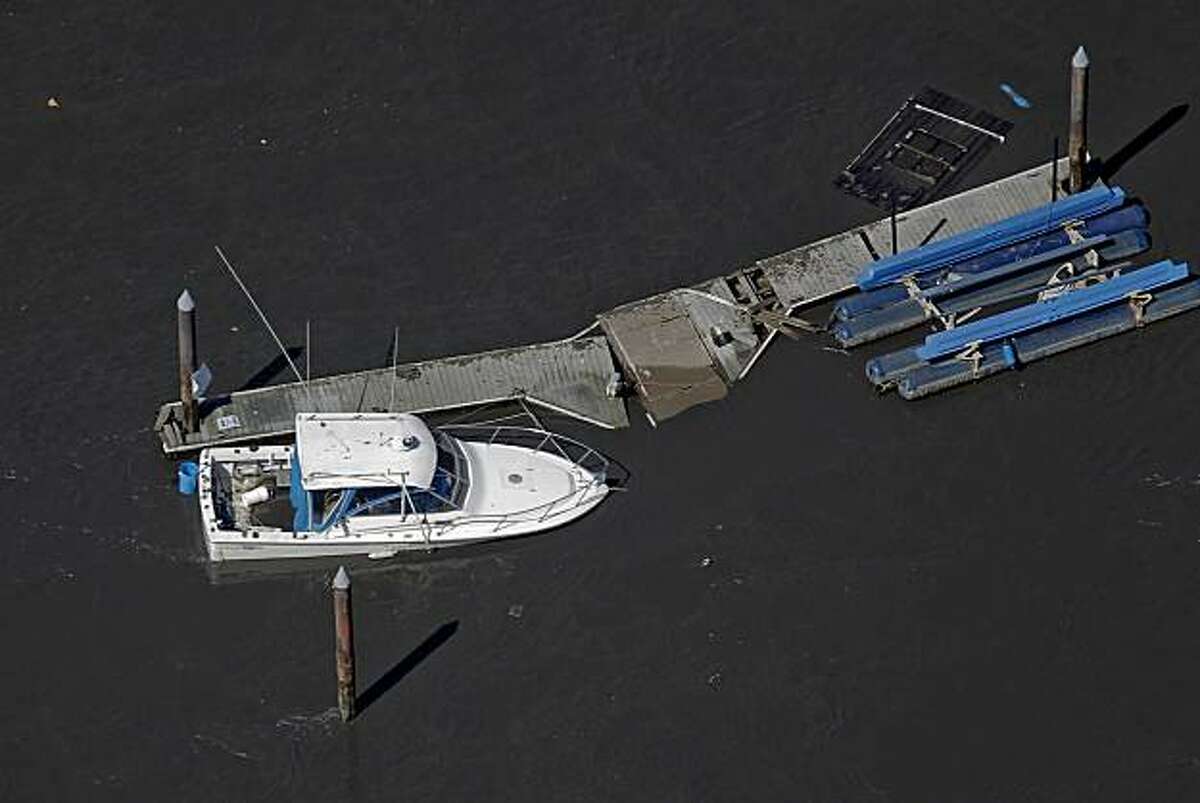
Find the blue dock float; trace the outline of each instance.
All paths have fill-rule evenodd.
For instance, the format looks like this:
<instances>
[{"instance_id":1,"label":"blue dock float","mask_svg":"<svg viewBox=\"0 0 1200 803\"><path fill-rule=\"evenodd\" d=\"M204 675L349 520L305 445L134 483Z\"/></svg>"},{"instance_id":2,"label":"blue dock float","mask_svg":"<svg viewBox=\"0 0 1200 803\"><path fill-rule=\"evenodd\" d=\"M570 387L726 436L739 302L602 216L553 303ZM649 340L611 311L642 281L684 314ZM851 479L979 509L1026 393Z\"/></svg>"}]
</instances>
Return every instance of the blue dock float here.
<instances>
[{"instance_id":1,"label":"blue dock float","mask_svg":"<svg viewBox=\"0 0 1200 803\"><path fill-rule=\"evenodd\" d=\"M1200 279L1192 279L1169 287L1136 302L1109 305L981 348L975 359L947 359L934 363L920 363L901 376L895 384L899 395L906 400L914 400L1079 347L1151 324L1200 307Z\"/></svg>"},{"instance_id":2,"label":"blue dock float","mask_svg":"<svg viewBox=\"0 0 1200 803\"><path fill-rule=\"evenodd\" d=\"M1038 293L1057 280L1072 281L1083 275L1098 275L1115 269L1116 264L1145 252L1150 247L1150 234L1144 229L1131 229L1118 234L1093 237L1072 245L975 274L961 274L952 280L913 292L897 302L834 322L828 329L841 347L853 347L881 339L934 319L944 325L965 315L974 315L978 309L1014 301L1023 296Z\"/></svg>"},{"instance_id":3,"label":"blue dock float","mask_svg":"<svg viewBox=\"0 0 1200 803\"><path fill-rule=\"evenodd\" d=\"M1101 284L1069 291L1061 295L928 337L924 344L874 357L866 363L867 378L881 391L894 387L907 400L921 398L1096 341L1118 335L1200 307L1200 278L1193 277L1187 264L1166 260L1113 278Z\"/></svg>"},{"instance_id":4,"label":"blue dock float","mask_svg":"<svg viewBox=\"0 0 1200 803\"><path fill-rule=\"evenodd\" d=\"M868 265L857 276L857 286L864 291L877 288L906 276L928 272L1045 233L1070 221L1091 218L1121 206L1125 201L1125 192L1119 187L1108 187L1102 185L1013 216L990 225L981 227L901 253L887 257Z\"/></svg>"},{"instance_id":5,"label":"blue dock float","mask_svg":"<svg viewBox=\"0 0 1200 803\"><path fill-rule=\"evenodd\" d=\"M916 350L916 356L926 362L955 354L972 345L994 342L1123 300L1136 293L1142 293L1181 281L1190 275L1188 264L1165 260L1147 267L1121 275L1095 285L1066 292L1057 297L1040 301L958 327L929 335Z\"/></svg>"},{"instance_id":6,"label":"blue dock float","mask_svg":"<svg viewBox=\"0 0 1200 803\"><path fill-rule=\"evenodd\" d=\"M1116 234L1130 229L1147 228L1149 224L1149 213L1141 203L1131 203L1089 219L1080 221L1068 221L1050 233L1044 233L976 256L915 277L917 285L923 288L941 283L948 273L964 274L976 274L995 269L1019 260L1030 258L1049 251L1071 246L1074 240L1080 238L1089 239L1099 236ZM908 289L898 282L874 289L859 292L837 302L833 310L834 319L845 320L908 298Z\"/></svg>"}]
</instances>

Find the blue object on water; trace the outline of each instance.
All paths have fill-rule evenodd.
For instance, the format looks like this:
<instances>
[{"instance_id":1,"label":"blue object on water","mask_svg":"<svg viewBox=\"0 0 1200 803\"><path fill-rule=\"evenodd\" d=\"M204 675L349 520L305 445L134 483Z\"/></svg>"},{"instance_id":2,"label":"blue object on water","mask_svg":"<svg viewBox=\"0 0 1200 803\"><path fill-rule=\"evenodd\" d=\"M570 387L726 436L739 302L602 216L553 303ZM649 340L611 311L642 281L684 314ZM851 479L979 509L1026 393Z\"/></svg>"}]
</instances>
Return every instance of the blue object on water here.
<instances>
[{"instance_id":1,"label":"blue object on water","mask_svg":"<svg viewBox=\"0 0 1200 803\"><path fill-rule=\"evenodd\" d=\"M1068 292L1048 300L1037 302L960 326L929 335L915 353L922 360L930 361L951 355L973 344L989 343L1081 314L1122 300L1133 294L1174 283L1187 277L1190 273L1188 264L1164 260L1150 266L1114 277L1102 283Z\"/></svg>"},{"instance_id":2,"label":"blue object on water","mask_svg":"<svg viewBox=\"0 0 1200 803\"><path fill-rule=\"evenodd\" d=\"M178 492L184 495L191 495L196 492L199 467L194 461L184 461L179 464L177 474Z\"/></svg>"},{"instance_id":3,"label":"blue object on water","mask_svg":"<svg viewBox=\"0 0 1200 803\"><path fill-rule=\"evenodd\" d=\"M1024 109L1028 109L1032 107L1032 103L1026 98L1020 94L1010 85L1006 83L1000 83L999 89L1007 95L1015 106Z\"/></svg>"},{"instance_id":4,"label":"blue object on water","mask_svg":"<svg viewBox=\"0 0 1200 803\"><path fill-rule=\"evenodd\" d=\"M1126 195L1120 187L1109 187L1101 185L988 225L971 230L881 259L864 267L857 277L858 288L865 290L876 288L910 274L921 274L1049 232L1071 220L1091 218L1122 205Z\"/></svg>"},{"instance_id":5,"label":"blue object on water","mask_svg":"<svg viewBox=\"0 0 1200 803\"><path fill-rule=\"evenodd\" d=\"M1005 340L1001 347L1001 352L1003 363L1008 367L1014 367L1017 363L1017 355L1011 340Z\"/></svg>"}]
</instances>

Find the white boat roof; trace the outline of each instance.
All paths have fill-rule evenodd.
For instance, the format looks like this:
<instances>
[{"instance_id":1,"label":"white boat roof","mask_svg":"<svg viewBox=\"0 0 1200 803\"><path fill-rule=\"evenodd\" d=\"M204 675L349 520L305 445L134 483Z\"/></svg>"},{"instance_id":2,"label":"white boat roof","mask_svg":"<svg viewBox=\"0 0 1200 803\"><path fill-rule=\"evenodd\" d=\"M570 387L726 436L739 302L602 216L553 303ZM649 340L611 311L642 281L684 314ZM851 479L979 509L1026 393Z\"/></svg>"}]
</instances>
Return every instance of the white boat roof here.
<instances>
[{"instance_id":1,"label":"white boat roof","mask_svg":"<svg viewBox=\"0 0 1200 803\"><path fill-rule=\"evenodd\" d=\"M394 413L300 413L295 417L296 457L301 468L301 484L307 490L371 487L392 487L402 485L424 488L431 486L437 464L437 449L431 430L422 420L412 414Z\"/></svg>"}]
</instances>

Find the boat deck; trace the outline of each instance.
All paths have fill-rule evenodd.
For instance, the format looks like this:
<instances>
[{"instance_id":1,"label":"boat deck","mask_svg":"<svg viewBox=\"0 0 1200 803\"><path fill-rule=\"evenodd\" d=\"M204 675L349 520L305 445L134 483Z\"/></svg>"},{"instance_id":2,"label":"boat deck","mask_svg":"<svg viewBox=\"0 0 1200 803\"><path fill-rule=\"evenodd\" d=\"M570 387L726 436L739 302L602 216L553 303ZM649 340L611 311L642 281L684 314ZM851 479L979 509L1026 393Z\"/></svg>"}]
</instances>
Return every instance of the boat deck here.
<instances>
[{"instance_id":1,"label":"boat deck","mask_svg":"<svg viewBox=\"0 0 1200 803\"><path fill-rule=\"evenodd\" d=\"M394 374L390 367L238 392L206 400L201 409L200 432L184 436L180 425L181 409L178 401L161 406L156 424L167 453L184 452L212 446L252 441L292 433L297 412L393 411L419 413L465 407L518 398L611 429L628 425L624 401L605 394L615 369L606 339L598 335L561 341L399 365Z\"/></svg>"}]
</instances>

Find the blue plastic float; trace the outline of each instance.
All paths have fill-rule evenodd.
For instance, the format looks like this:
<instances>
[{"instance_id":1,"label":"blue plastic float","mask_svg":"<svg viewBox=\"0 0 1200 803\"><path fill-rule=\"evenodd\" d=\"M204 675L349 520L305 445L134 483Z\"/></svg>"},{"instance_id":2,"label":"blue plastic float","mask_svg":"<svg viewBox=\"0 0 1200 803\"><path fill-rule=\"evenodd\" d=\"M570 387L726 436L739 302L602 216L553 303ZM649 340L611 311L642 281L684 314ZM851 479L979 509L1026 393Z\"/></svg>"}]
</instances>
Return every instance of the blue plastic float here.
<instances>
[{"instance_id":1,"label":"blue plastic float","mask_svg":"<svg viewBox=\"0 0 1200 803\"><path fill-rule=\"evenodd\" d=\"M925 273L1050 231L1070 221L1095 217L1123 205L1126 193L1119 187L1109 187L1101 185L997 222L879 260L865 267L856 278L859 289L867 290L879 287L908 275Z\"/></svg>"},{"instance_id":2,"label":"blue plastic float","mask_svg":"<svg viewBox=\"0 0 1200 803\"><path fill-rule=\"evenodd\" d=\"M1053 323L1124 299L1135 293L1140 293L1178 282L1190 276L1188 264L1165 260L1144 268L1121 275L1090 287L1073 290L1054 298L1037 302L957 327L929 335L915 353L922 360L929 361L955 354L971 345L992 342Z\"/></svg>"},{"instance_id":3,"label":"blue plastic float","mask_svg":"<svg viewBox=\"0 0 1200 803\"><path fill-rule=\"evenodd\" d=\"M196 462L190 461L184 461L179 464L177 472L177 485L179 493L185 495L191 495L195 493L197 486L199 468Z\"/></svg>"},{"instance_id":4,"label":"blue plastic float","mask_svg":"<svg viewBox=\"0 0 1200 803\"><path fill-rule=\"evenodd\" d=\"M968 259L952 263L941 269L916 277L917 285L925 287L938 283L943 272L950 271L961 274L976 273L993 269L1021 259L1030 258L1047 251L1068 247L1072 244L1072 237L1065 228L1069 223L1076 236L1087 238L1116 233L1134 228L1146 228L1149 223L1149 214L1142 204L1133 203L1084 221L1067 221L1049 233L1044 233L1001 247L990 250ZM890 284L878 288L857 293L836 303L833 312L837 320L845 320L866 311L883 307L908 297L908 289L898 284Z\"/></svg>"}]
</instances>

